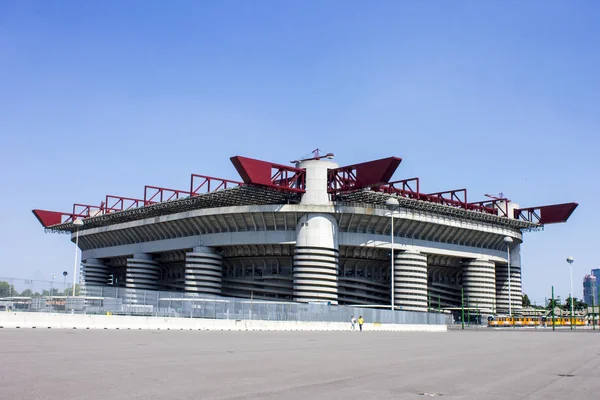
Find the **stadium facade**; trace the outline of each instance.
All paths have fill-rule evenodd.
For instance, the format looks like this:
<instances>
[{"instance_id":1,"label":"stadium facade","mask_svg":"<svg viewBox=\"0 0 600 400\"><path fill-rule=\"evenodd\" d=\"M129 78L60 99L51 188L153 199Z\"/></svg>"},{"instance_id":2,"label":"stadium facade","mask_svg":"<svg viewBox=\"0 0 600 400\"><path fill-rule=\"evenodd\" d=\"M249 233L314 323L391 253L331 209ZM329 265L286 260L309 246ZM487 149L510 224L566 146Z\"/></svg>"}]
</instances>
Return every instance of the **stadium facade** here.
<instances>
[{"instance_id":1,"label":"stadium facade","mask_svg":"<svg viewBox=\"0 0 600 400\"><path fill-rule=\"evenodd\" d=\"M228 296L271 300L358 305L390 305L393 299L395 306L404 310L427 311L428 307L454 308L460 306L462 293L468 306L488 313L508 311L509 297L515 312L522 306L520 250L524 231L537 230L550 223L565 222L578 205L574 203L524 208L501 196L477 202L468 202L466 189L422 194L419 178L390 181L402 159L393 157L342 167L333 161L333 154L321 155L293 162L293 167L239 156L230 158L241 177L240 182L193 174L189 190L176 190L146 185L143 200L109 195L97 206L75 204L71 213L32 210L47 231L69 233L81 250L82 281L90 288L109 285L133 289L185 291L191 295ZM510 245L510 296L506 237L513 239ZM389 207L389 198L397 199L397 206Z\"/></svg>"}]
</instances>

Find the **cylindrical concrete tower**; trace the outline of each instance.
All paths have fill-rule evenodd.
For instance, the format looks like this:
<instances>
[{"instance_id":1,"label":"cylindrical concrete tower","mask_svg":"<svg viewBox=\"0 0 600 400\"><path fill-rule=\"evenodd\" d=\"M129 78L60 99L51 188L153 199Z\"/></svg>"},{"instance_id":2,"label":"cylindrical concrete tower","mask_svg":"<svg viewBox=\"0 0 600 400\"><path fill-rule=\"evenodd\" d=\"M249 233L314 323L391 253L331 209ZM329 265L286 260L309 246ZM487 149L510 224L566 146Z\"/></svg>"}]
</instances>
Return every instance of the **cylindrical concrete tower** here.
<instances>
[{"instance_id":1,"label":"cylindrical concrete tower","mask_svg":"<svg viewBox=\"0 0 600 400\"><path fill-rule=\"evenodd\" d=\"M513 246L511 248L510 259L511 263L510 270L511 274L510 291L510 295L513 313L518 310L522 310L522 296L523 298L521 280L521 261L520 242L518 242ZM509 286L508 281L508 263L496 265L496 280L497 302L497 307L498 311L508 313L509 309L508 305L509 301L508 290Z\"/></svg>"},{"instance_id":2,"label":"cylindrical concrete tower","mask_svg":"<svg viewBox=\"0 0 600 400\"><path fill-rule=\"evenodd\" d=\"M508 313L509 309L508 305L509 301L508 266L507 264L498 264L496 267L496 282L497 304L497 308L498 312ZM511 265L510 271L511 269L510 295L513 313L517 310L522 309L522 297L521 274L521 268L515 265Z\"/></svg>"},{"instance_id":3,"label":"cylindrical concrete tower","mask_svg":"<svg viewBox=\"0 0 600 400\"><path fill-rule=\"evenodd\" d=\"M337 222L334 217L326 214L314 214L310 213L301 217L298 225L296 246L294 252L293 280L294 284L294 300L301 302L330 302L337 305L338 297L338 262L339 256L337 238Z\"/></svg>"},{"instance_id":4,"label":"cylindrical concrete tower","mask_svg":"<svg viewBox=\"0 0 600 400\"><path fill-rule=\"evenodd\" d=\"M186 253L185 270L185 291L189 294L201 294L220 295L222 292L222 256L216 253L215 249L203 246L199 246L194 248L192 252Z\"/></svg>"},{"instance_id":5,"label":"cylindrical concrete tower","mask_svg":"<svg viewBox=\"0 0 600 400\"><path fill-rule=\"evenodd\" d=\"M514 310L520 311L523 307L522 305L523 303L523 294L521 280L521 266L511 266L511 299L513 311Z\"/></svg>"},{"instance_id":6,"label":"cylindrical concrete tower","mask_svg":"<svg viewBox=\"0 0 600 400\"><path fill-rule=\"evenodd\" d=\"M157 290L158 286L158 281L160 276L159 263L153 260L151 255L147 254L135 254L133 258L127 258L126 275L126 281L125 285L128 290L127 295L131 302L136 302L139 294L135 292L135 289Z\"/></svg>"},{"instance_id":7,"label":"cylindrical concrete tower","mask_svg":"<svg viewBox=\"0 0 600 400\"><path fill-rule=\"evenodd\" d=\"M477 308L482 312L494 312L496 308L496 289L495 264L487 259L478 259L476 260L470 260L463 263L462 272L462 281L464 290L465 306L471 308Z\"/></svg>"},{"instance_id":8,"label":"cylindrical concrete tower","mask_svg":"<svg viewBox=\"0 0 600 400\"><path fill-rule=\"evenodd\" d=\"M298 220L296 246L294 252L294 267L293 271L294 293L294 300L301 302L329 302L336 305L338 301L338 262L339 258L338 237L338 224L333 215L324 213L307 213ZM310 205L331 205L327 189L328 170L337 168L338 164L330 161L316 160L309 160L298 163L297 168L306 168L306 190L300 203Z\"/></svg>"},{"instance_id":9,"label":"cylindrical concrete tower","mask_svg":"<svg viewBox=\"0 0 600 400\"><path fill-rule=\"evenodd\" d=\"M407 251L396 254L394 266L394 289L393 289L395 305L401 306L403 310L410 311L421 311L426 312L428 307L427 290L427 256L416 251Z\"/></svg>"},{"instance_id":10,"label":"cylindrical concrete tower","mask_svg":"<svg viewBox=\"0 0 600 400\"><path fill-rule=\"evenodd\" d=\"M297 168L303 168L306 170L305 189L305 193L302 195L301 204L318 205L330 205L331 203L328 192L328 169L335 169L339 167L338 163L326 160L308 160L299 162L296 165Z\"/></svg>"},{"instance_id":11,"label":"cylindrical concrete tower","mask_svg":"<svg viewBox=\"0 0 600 400\"><path fill-rule=\"evenodd\" d=\"M85 287L85 292L87 296L101 296L102 291L101 287L107 287L110 273L109 269L100 259L88 259L82 262L81 276Z\"/></svg>"}]
</instances>

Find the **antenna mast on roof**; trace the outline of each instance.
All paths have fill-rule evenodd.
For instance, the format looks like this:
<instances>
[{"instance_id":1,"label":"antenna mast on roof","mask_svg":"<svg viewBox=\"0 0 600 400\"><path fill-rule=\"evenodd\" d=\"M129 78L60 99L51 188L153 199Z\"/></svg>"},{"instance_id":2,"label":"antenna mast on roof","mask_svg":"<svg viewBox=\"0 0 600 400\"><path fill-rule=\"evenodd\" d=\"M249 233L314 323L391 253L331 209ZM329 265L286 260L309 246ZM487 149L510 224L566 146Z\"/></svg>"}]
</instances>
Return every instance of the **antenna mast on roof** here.
<instances>
[{"instance_id":1,"label":"antenna mast on roof","mask_svg":"<svg viewBox=\"0 0 600 400\"><path fill-rule=\"evenodd\" d=\"M501 191L497 196L488 194L484 194L484 196L485 196L492 199L502 201L506 201L510 202L510 199L509 201Z\"/></svg>"},{"instance_id":2,"label":"antenna mast on roof","mask_svg":"<svg viewBox=\"0 0 600 400\"><path fill-rule=\"evenodd\" d=\"M321 150L317 148L311 152L312 156L313 157L305 157L301 158L298 160L293 160L290 162L294 164L303 161L315 160L319 160L324 158L328 159L332 159L334 158L334 154L332 153L328 153L324 154L323 155Z\"/></svg>"}]
</instances>

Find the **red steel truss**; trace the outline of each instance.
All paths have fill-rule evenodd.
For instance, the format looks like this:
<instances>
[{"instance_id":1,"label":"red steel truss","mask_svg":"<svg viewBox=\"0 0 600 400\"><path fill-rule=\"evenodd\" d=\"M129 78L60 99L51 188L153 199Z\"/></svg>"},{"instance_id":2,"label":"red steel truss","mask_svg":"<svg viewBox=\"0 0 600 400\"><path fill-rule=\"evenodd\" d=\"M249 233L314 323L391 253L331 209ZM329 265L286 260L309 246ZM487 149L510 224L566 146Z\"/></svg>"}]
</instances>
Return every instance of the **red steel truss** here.
<instances>
[{"instance_id":1,"label":"red steel truss","mask_svg":"<svg viewBox=\"0 0 600 400\"><path fill-rule=\"evenodd\" d=\"M60 212L36 209L32 211L40 223L45 227L61 224L67 224L72 223L77 219L83 219L93 217L103 213L105 207L103 201L100 206L87 205L81 204L74 204L73 209L71 213Z\"/></svg>"},{"instance_id":2,"label":"red steel truss","mask_svg":"<svg viewBox=\"0 0 600 400\"><path fill-rule=\"evenodd\" d=\"M486 207L483 203L497 202L493 201L474 203L467 203L467 190L465 189L447 191L428 194L424 194L420 192L420 182L419 177L390 182L386 185L371 189L378 192L392 194L411 199L431 202L485 213L497 215L497 211L492 207Z\"/></svg>"},{"instance_id":3,"label":"red steel truss","mask_svg":"<svg viewBox=\"0 0 600 400\"><path fill-rule=\"evenodd\" d=\"M497 199L487 200L483 201L468 203L468 209L476 211L479 211L501 216L504 217L508 217L508 203L511 201L506 198L499 198Z\"/></svg>"},{"instance_id":4,"label":"red steel truss","mask_svg":"<svg viewBox=\"0 0 600 400\"><path fill-rule=\"evenodd\" d=\"M242 185L242 182L235 181L218 178L202 175L196 174L191 174L190 192L191 196L198 195L201 189L207 193L214 191L231 188L233 187Z\"/></svg>"},{"instance_id":5,"label":"red steel truss","mask_svg":"<svg viewBox=\"0 0 600 400\"><path fill-rule=\"evenodd\" d=\"M145 206L145 201L140 199L130 198L118 196L108 195L107 194L105 202L105 212L110 213L117 212Z\"/></svg>"},{"instance_id":6,"label":"red steel truss","mask_svg":"<svg viewBox=\"0 0 600 400\"><path fill-rule=\"evenodd\" d=\"M83 204L74 204L73 207L72 218L74 220L78 218L87 218L95 216L104 213L105 203L101 202L100 206L87 205Z\"/></svg>"},{"instance_id":7,"label":"red steel truss","mask_svg":"<svg viewBox=\"0 0 600 400\"><path fill-rule=\"evenodd\" d=\"M543 206L518 209L514 209L514 218L543 225L548 224L566 222L577 207L579 203L562 203L564 204L559 204Z\"/></svg>"},{"instance_id":8,"label":"red steel truss","mask_svg":"<svg viewBox=\"0 0 600 400\"><path fill-rule=\"evenodd\" d=\"M459 208L467 209L467 189L463 189L453 190L446 191L433 193L425 195L426 197L426 201Z\"/></svg>"},{"instance_id":9,"label":"red steel truss","mask_svg":"<svg viewBox=\"0 0 600 400\"><path fill-rule=\"evenodd\" d=\"M181 190L152 186L146 185L144 188L144 205L151 205L156 203L175 200L186 197L190 197L190 192Z\"/></svg>"},{"instance_id":10,"label":"red steel truss","mask_svg":"<svg viewBox=\"0 0 600 400\"><path fill-rule=\"evenodd\" d=\"M332 169L328 173L328 192L333 195L343 192L351 192L363 189L400 196L409 199L428 202L530 222L542 225L567 221L579 204L569 203L517 209L509 216L509 200L500 195L489 200L468 203L467 189L452 190L425 194L421 192L419 177L389 182L403 159L396 157L389 157L381 159ZM44 227L72 223L79 218L83 219L137 208L236 187L250 185L272 188L280 191L296 193L305 193L306 173L305 169L238 156L230 158L243 182L196 174L191 175L189 191L145 185L143 199L107 195L104 202L97 206L82 204L74 204L71 213L35 209L33 213Z\"/></svg>"},{"instance_id":11,"label":"red steel truss","mask_svg":"<svg viewBox=\"0 0 600 400\"><path fill-rule=\"evenodd\" d=\"M338 168L329 171L328 182L329 186L328 193L336 193L362 189L365 188L378 188L388 183L397 168L403 159L396 157L390 157L382 159L367 162Z\"/></svg>"},{"instance_id":12,"label":"red steel truss","mask_svg":"<svg viewBox=\"0 0 600 400\"><path fill-rule=\"evenodd\" d=\"M373 189L374 191L397 195L403 197L417 200L421 198L420 189L420 185L419 178L410 178L408 179L390 182L386 185L383 185Z\"/></svg>"},{"instance_id":13,"label":"red steel truss","mask_svg":"<svg viewBox=\"0 0 600 400\"><path fill-rule=\"evenodd\" d=\"M34 209L32 211L40 223L45 227L63 224L67 223L71 223L74 221L73 214L46 210Z\"/></svg>"},{"instance_id":14,"label":"red steel truss","mask_svg":"<svg viewBox=\"0 0 600 400\"><path fill-rule=\"evenodd\" d=\"M56 225L73 223L78 218L84 219L96 216L102 214L108 214L142 207L162 202L180 199L186 197L199 195L202 190L208 193L241 185L241 182L195 174L191 175L190 192L181 190L171 189L148 185L144 187L144 199L140 199L113 195L107 195L104 202L99 206L80 204L73 204L73 212L60 212L36 209L32 211L38 220L44 227L48 227Z\"/></svg>"},{"instance_id":15,"label":"red steel truss","mask_svg":"<svg viewBox=\"0 0 600 400\"><path fill-rule=\"evenodd\" d=\"M285 191L300 193L304 193L305 189L305 170L289 166L249 158L240 156L230 157L233 164L245 184L262 186Z\"/></svg>"}]
</instances>

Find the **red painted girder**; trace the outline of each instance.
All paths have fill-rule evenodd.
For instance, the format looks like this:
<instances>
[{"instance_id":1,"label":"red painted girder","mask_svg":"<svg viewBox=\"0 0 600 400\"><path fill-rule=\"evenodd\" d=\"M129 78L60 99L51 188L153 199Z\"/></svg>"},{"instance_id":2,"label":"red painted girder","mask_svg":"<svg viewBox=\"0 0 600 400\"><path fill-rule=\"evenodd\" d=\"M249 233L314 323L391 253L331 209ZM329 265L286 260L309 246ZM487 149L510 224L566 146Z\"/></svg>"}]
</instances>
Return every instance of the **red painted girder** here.
<instances>
[{"instance_id":1,"label":"red painted girder","mask_svg":"<svg viewBox=\"0 0 600 400\"><path fill-rule=\"evenodd\" d=\"M205 189L207 193L220 190L242 185L242 182L218 178L202 175L196 174L191 174L190 192L192 197L199 194L200 189Z\"/></svg>"},{"instance_id":2,"label":"red painted girder","mask_svg":"<svg viewBox=\"0 0 600 400\"><path fill-rule=\"evenodd\" d=\"M104 212L104 203L98 206L79 204L73 204L73 213L60 212L36 209L32 211L40 223L45 227L50 227L55 225L71 223L79 218L83 219L95 216L99 212Z\"/></svg>"},{"instance_id":3,"label":"red painted girder","mask_svg":"<svg viewBox=\"0 0 600 400\"><path fill-rule=\"evenodd\" d=\"M38 209L34 209L32 212L38 220L45 228L63 223L63 219L72 219L72 214L68 213L59 212L43 210Z\"/></svg>"},{"instance_id":4,"label":"red painted girder","mask_svg":"<svg viewBox=\"0 0 600 400\"><path fill-rule=\"evenodd\" d=\"M403 197L413 199L420 199L420 186L419 177L396 181L390 182L387 185L383 185L372 189L373 191L386 193L390 194L394 194Z\"/></svg>"},{"instance_id":5,"label":"red painted girder","mask_svg":"<svg viewBox=\"0 0 600 400\"><path fill-rule=\"evenodd\" d=\"M465 209L467 209L467 190L464 188L462 189L445 191L428 194L425 195L425 200L428 201L445 205L448 205Z\"/></svg>"},{"instance_id":6,"label":"red painted girder","mask_svg":"<svg viewBox=\"0 0 600 400\"><path fill-rule=\"evenodd\" d=\"M376 160L363 163L336 168L329 171L329 192L332 193L355 190L365 188L379 187L387 184L400 164L403 159L396 157L390 157L382 159Z\"/></svg>"},{"instance_id":7,"label":"red painted girder","mask_svg":"<svg viewBox=\"0 0 600 400\"><path fill-rule=\"evenodd\" d=\"M537 223L542 225L549 224L566 222L577 207L578 203L567 203L534 207L523 208L514 210L514 218L526 221Z\"/></svg>"},{"instance_id":8,"label":"red painted girder","mask_svg":"<svg viewBox=\"0 0 600 400\"><path fill-rule=\"evenodd\" d=\"M181 190L152 186L146 185L144 189L144 205L150 205L166 201L176 200L182 198L190 196L190 192Z\"/></svg>"},{"instance_id":9,"label":"red painted girder","mask_svg":"<svg viewBox=\"0 0 600 400\"><path fill-rule=\"evenodd\" d=\"M143 207L145 203L142 199L129 198L120 196L107 195L105 201L105 213L117 212L131 209L136 208Z\"/></svg>"},{"instance_id":10,"label":"red painted girder","mask_svg":"<svg viewBox=\"0 0 600 400\"><path fill-rule=\"evenodd\" d=\"M490 214L497 215L504 217L508 217L507 209L509 200L505 198L498 198L500 199L487 200L475 202L468 203L468 209L478 211L482 211ZM499 204L503 201L505 206L503 207Z\"/></svg>"},{"instance_id":11,"label":"red painted girder","mask_svg":"<svg viewBox=\"0 0 600 400\"><path fill-rule=\"evenodd\" d=\"M305 170L289 166L249 158L240 156L235 156L230 159L245 184L256 185L294 192L301 193L305 192Z\"/></svg>"},{"instance_id":12,"label":"red painted girder","mask_svg":"<svg viewBox=\"0 0 600 400\"><path fill-rule=\"evenodd\" d=\"M78 218L87 218L95 216L99 213L103 213L105 208L104 202L101 202L100 206L89 205L83 204L77 204L77 203L73 205L72 219L62 222L64 223L68 223Z\"/></svg>"},{"instance_id":13,"label":"red painted girder","mask_svg":"<svg viewBox=\"0 0 600 400\"><path fill-rule=\"evenodd\" d=\"M481 203L487 203L485 202L476 202L474 203L468 203L467 205L467 209L473 211L481 212L496 215L498 215L498 210L492 207L487 206Z\"/></svg>"}]
</instances>

